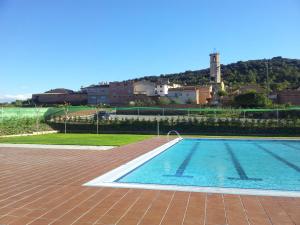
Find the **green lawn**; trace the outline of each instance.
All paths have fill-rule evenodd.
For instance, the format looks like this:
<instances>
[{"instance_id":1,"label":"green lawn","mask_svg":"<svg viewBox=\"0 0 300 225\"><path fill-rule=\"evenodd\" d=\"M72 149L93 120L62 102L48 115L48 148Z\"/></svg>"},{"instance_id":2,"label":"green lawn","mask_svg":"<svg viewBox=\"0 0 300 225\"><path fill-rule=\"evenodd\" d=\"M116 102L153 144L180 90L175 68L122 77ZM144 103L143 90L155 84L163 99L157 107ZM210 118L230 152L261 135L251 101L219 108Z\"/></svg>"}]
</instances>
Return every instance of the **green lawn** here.
<instances>
[{"instance_id":1,"label":"green lawn","mask_svg":"<svg viewBox=\"0 0 300 225\"><path fill-rule=\"evenodd\" d=\"M98 134L100 135L94 134L48 134L44 135L29 136L15 137L0 137L0 143L26 144L41 144L74 145L82 145L103 146L119 146L144 140L155 136L151 135L141 135L119 134Z\"/></svg>"}]
</instances>

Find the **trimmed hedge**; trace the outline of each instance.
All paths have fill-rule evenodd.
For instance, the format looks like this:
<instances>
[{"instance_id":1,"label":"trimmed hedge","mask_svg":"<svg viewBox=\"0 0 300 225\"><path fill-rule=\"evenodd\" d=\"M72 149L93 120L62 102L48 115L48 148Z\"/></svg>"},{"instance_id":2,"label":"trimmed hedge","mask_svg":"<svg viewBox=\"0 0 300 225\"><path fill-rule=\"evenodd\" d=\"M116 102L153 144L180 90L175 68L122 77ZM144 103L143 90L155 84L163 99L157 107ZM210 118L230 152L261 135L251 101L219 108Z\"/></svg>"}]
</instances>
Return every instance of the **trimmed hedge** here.
<instances>
[{"instance_id":1,"label":"trimmed hedge","mask_svg":"<svg viewBox=\"0 0 300 225\"><path fill-rule=\"evenodd\" d=\"M182 134L216 134L220 135L226 134L249 135L253 134L258 135L258 134L271 135L300 135L300 120L282 120L278 121L268 120L248 120L244 121L239 119L229 120L223 120L210 118L206 120L199 120L195 118L183 119L167 119L159 122L160 130L161 133L166 133L171 130L176 130ZM99 128L99 132L104 133L130 133L153 134L157 133L157 121L150 121L131 119L132 120L125 119L123 120L108 120L100 121ZM79 121L74 118L74 121L68 121L67 128L67 132L74 133L96 133L96 125L94 119L89 119L85 121ZM60 122L52 122L48 124L54 129L63 132L64 130L64 124L61 120Z\"/></svg>"}]
</instances>

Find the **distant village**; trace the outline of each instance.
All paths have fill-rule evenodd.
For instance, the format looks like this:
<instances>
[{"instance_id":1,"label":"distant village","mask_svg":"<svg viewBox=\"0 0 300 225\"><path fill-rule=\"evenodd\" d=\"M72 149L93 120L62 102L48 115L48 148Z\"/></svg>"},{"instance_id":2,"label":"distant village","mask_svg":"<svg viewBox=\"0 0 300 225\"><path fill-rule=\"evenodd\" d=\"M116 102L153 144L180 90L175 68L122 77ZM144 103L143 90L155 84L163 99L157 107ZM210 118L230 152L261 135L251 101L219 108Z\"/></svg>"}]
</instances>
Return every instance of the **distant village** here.
<instances>
[{"instance_id":1,"label":"distant village","mask_svg":"<svg viewBox=\"0 0 300 225\"><path fill-rule=\"evenodd\" d=\"M58 88L42 93L32 95L32 102L39 105L50 105L63 104L67 103L73 105L87 105L131 106L164 105L171 104L209 106L227 106L231 104L232 98L236 95L252 91L259 93L265 93L265 89L257 84L244 85L237 90L227 90L222 80L221 74L220 57L218 52L210 53L210 82L205 85L186 86L174 83L170 83L168 79L163 78L154 83L148 80L142 80L136 81L132 80L117 82L104 82L86 87L82 87L80 91L75 91L63 88ZM285 90L278 93L271 93L267 96L275 103L284 104L300 105L300 90ZM222 95L227 91L229 95Z\"/></svg>"}]
</instances>

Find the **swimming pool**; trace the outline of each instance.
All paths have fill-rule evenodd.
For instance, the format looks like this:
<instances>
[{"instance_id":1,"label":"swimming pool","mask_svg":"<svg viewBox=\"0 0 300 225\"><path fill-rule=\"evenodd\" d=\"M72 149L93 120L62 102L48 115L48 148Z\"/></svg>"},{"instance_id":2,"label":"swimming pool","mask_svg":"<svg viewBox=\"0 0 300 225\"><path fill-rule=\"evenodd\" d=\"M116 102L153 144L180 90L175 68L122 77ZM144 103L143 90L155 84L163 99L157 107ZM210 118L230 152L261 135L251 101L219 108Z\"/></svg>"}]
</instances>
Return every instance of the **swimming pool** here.
<instances>
[{"instance_id":1,"label":"swimming pool","mask_svg":"<svg viewBox=\"0 0 300 225\"><path fill-rule=\"evenodd\" d=\"M257 194L272 190L275 193L294 193L297 197L300 192L300 141L276 140L243 140L221 139L184 139L174 141L164 148L152 151L152 155L150 155L143 160L139 158L134 163L130 162L129 168L124 167L109 174L111 178L108 180L102 180L102 183L113 183L120 187L128 185L130 186L148 188L159 187L163 189L180 190L187 190L194 191L201 190L205 191L218 190L222 192L230 190L235 194L239 190L255 190ZM93 182L89 184L94 186Z\"/></svg>"}]
</instances>

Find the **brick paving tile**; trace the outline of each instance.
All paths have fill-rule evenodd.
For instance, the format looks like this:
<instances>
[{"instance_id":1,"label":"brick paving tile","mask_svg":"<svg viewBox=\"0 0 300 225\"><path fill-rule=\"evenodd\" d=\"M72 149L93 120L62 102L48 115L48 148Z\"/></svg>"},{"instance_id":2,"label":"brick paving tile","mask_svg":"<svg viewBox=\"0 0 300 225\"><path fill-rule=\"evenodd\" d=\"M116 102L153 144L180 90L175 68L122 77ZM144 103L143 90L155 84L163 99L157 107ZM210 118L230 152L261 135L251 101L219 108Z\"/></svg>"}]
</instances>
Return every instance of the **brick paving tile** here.
<instances>
[{"instance_id":1,"label":"brick paving tile","mask_svg":"<svg viewBox=\"0 0 300 225\"><path fill-rule=\"evenodd\" d=\"M224 195L223 198L224 198L224 202L227 220L228 224L231 225L248 225L248 219L243 207L241 200L239 195Z\"/></svg>"},{"instance_id":2,"label":"brick paving tile","mask_svg":"<svg viewBox=\"0 0 300 225\"><path fill-rule=\"evenodd\" d=\"M89 211L84 215L77 221L75 222L84 223L94 223L103 215L108 211L109 211L114 204L115 204L128 193L129 190L127 189L119 189L121 190L116 190L110 194L98 204L93 209Z\"/></svg>"},{"instance_id":3,"label":"brick paving tile","mask_svg":"<svg viewBox=\"0 0 300 225\"><path fill-rule=\"evenodd\" d=\"M203 193L149 190L91 187L81 186L86 182L91 180L157 147L166 142L166 138L155 138L105 151L46 149L0 148L0 177L0 225L7 225L90 225L94 224L103 225L113 224L122 225L156 225L160 224L175 225L179 224L190 225L300 225L300 198L227 195Z\"/></svg>"},{"instance_id":4,"label":"brick paving tile","mask_svg":"<svg viewBox=\"0 0 300 225\"><path fill-rule=\"evenodd\" d=\"M15 208L19 208L22 207L27 204L39 198L47 193L52 190L56 188L52 186L50 187L42 188L34 193L33 194L24 196L25 197L9 205L10 206Z\"/></svg>"},{"instance_id":5,"label":"brick paving tile","mask_svg":"<svg viewBox=\"0 0 300 225\"><path fill-rule=\"evenodd\" d=\"M141 194L142 191L140 190L130 190L126 195L126 196L119 201L108 211L100 218L96 221L96 223L109 224L114 224L118 221L121 216L125 214L128 209L136 202Z\"/></svg>"},{"instance_id":6,"label":"brick paving tile","mask_svg":"<svg viewBox=\"0 0 300 225\"><path fill-rule=\"evenodd\" d=\"M82 189L81 187L70 187L69 190L67 190L57 197L52 199L52 200L43 203L40 208L45 209L51 210L51 209L55 208L55 207L63 202L68 201L66 200L70 199L84 191L86 189Z\"/></svg>"},{"instance_id":7,"label":"brick paving tile","mask_svg":"<svg viewBox=\"0 0 300 225\"><path fill-rule=\"evenodd\" d=\"M147 209L151 206L152 202L157 198L159 192L155 191L147 190L143 190L143 192L137 202L131 207L127 213L123 215L123 216L117 223L117 225L137 224L142 216L146 213Z\"/></svg>"},{"instance_id":8,"label":"brick paving tile","mask_svg":"<svg viewBox=\"0 0 300 225\"><path fill-rule=\"evenodd\" d=\"M300 204L294 201L291 201L291 198L274 198L275 201L277 201L290 217L291 219L296 225L300 225Z\"/></svg>"},{"instance_id":9,"label":"brick paving tile","mask_svg":"<svg viewBox=\"0 0 300 225\"><path fill-rule=\"evenodd\" d=\"M88 198L83 202L74 207L62 216L55 219L54 224L60 224L62 223L67 224L71 224L71 223L76 221L78 218L92 207L98 203L103 197L106 191L107 194L109 190L109 189L106 190L100 189L96 191L96 193Z\"/></svg>"},{"instance_id":10,"label":"brick paving tile","mask_svg":"<svg viewBox=\"0 0 300 225\"><path fill-rule=\"evenodd\" d=\"M207 197L206 209L206 213L205 224L210 225L219 225L227 224L225 214L225 209L224 207L222 195L218 194L208 194Z\"/></svg>"},{"instance_id":11,"label":"brick paving tile","mask_svg":"<svg viewBox=\"0 0 300 225\"><path fill-rule=\"evenodd\" d=\"M24 192L13 195L12 196L7 198L0 201L0 209L11 205L19 201L27 198L34 194L35 194L40 191L41 191L41 185L37 186Z\"/></svg>"},{"instance_id":12,"label":"brick paving tile","mask_svg":"<svg viewBox=\"0 0 300 225\"><path fill-rule=\"evenodd\" d=\"M94 189L88 189L81 192L77 195L74 195L73 198L71 198L67 200L50 211L42 216L41 219L56 219L62 216L76 206L86 199L88 198L96 192L96 190Z\"/></svg>"},{"instance_id":13,"label":"brick paving tile","mask_svg":"<svg viewBox=\"0 0 300 225\"><path fill-rule=\"evenodd\" d=\"M60 197L71 190L72 190L73 187L66 186L62 186L56 185L56 189L52 191L50 191L46 194L42 196L38 199L35 200L31 202L26 205L26 208L34 210L34 209L38 209L42 208L43 205L52 201L57 198Z\"/></svg>"},{"instance_id":14,"label":"brick paving tile","mask_svg":"<svg viewBox=\"0 0 300 225\"><path fill-rule=\"evenodd\" d=\"M45 214L45 213L49 211L46 209L35 209L33 210L29 213L25 215L25 217L35 219L33 218L38 218Z\"/></svg>"},{"instance_id":15,"label":"brick paving tile","mask_svg":"<svg viewBox=\"0 0 300 225\"><path fill-rule=\"evenodd\" d=\"M7 215L5 216L0 217L0 223L1 225L4 224L8 224L12 222L18 218L18 217Z\"/></svg>"},{"instance_id":16,"label":"brick paving tile","mask_svg":"<svg viewBox=\"0 0 300 225\"><path fill-rule=\"evenodd\" d=\"M190 195L190 193L184 192L176 192L172 200L164 217L161 223L162 225L166 225L170 224L177 225L175 224L181 225L183 221L185 215L189 197Z\"/></svg>"},{"instance_id":17,"label":"brick paving tile","mask_svg":"<svg viewBox=\"0 0 300 225\"><path fill-rule=\"evenodd\" d=\"M19 217L24 216L32 212L31 211L31 210L24 208L18 208L13 210L7 215L15 216Z\"/></svg>"},{"instance_id":18,"label":"brick paving tile","mask_svg":"<svg viewBox=\"0 0 300 225\"><path fill-rule=\"evenodd\" d=\"M160 223L164 216L171 201L174 196L175 193L173 192L161 191L159 195L155 201L153 202L151 206L146 213L142 219L139 223L139 224L146 225L160 224Z\"/></svg>"},{"instance_id":19,"label":"brick paving tile","mask_svg":"<svg viewBox=\"0 0 300 225\"><path fill-rule=\"evenodd\" d=\"M294 223L293 223L288 215L277 202L273 200L273 197L259 197L261 204L265 210L269 217L273 225L294 225Z\"/></svg>"},{"instance_id":20,"label":"brick paving tile","mask_svg":"<svg viewBox=\"0 0 300 225\"><path fill-rule=\"evenodd\" d=\"M249 220L251 225L272 225L272 224L269 218L264 209L261 205L257 197L253 196L241 196L241 198L243 205L245 209L245 212Z\"/></svg>"},{"instance_id":21,"label":"brick paving tile","mask_svg":"<svg viewBox=\"0 0 300 225\"><path fill-rule=\"evenodd\" d=\"M30 223L27 224L29 225L47 225L51 224L52 220L42 219L38 219Z\"/></svg>"},{"instance_id":22,"label":"brick paving tile","mask_svg":"<svg viewBox=\"0 0 300 225\"><path fill-rule=\"evenodd\" d=\"M0 219L1 217L2 216L7 215L9 213L15 210L15 208L11 207L8 206L8 207L1 208L0 211Z\"/></svg>"},{"instance_id":23,"label":"brick paving tile","mask_svg":"<svg viewBox=\"0 0 300 225\"><path fill-rule=\"evenodd\" d=\"M13 225L23 225L31 222L35 219L31 218L25 217L20 217L18 218L17 218L13 221L10 223L8 224Z\"/></svg>"},{"instance_id":24,"label":"brick paving tile","mask_svg":"<svg viewBox=\"0 0 300 225\"><path fill-rule=\"evenodd\" d=\"M205 193L191 193L190 195L188 204L185 216L183 223L183 225L204 225L205 218L206 204L206 198L207 194Z\"/></svg>"}]
</instances>

